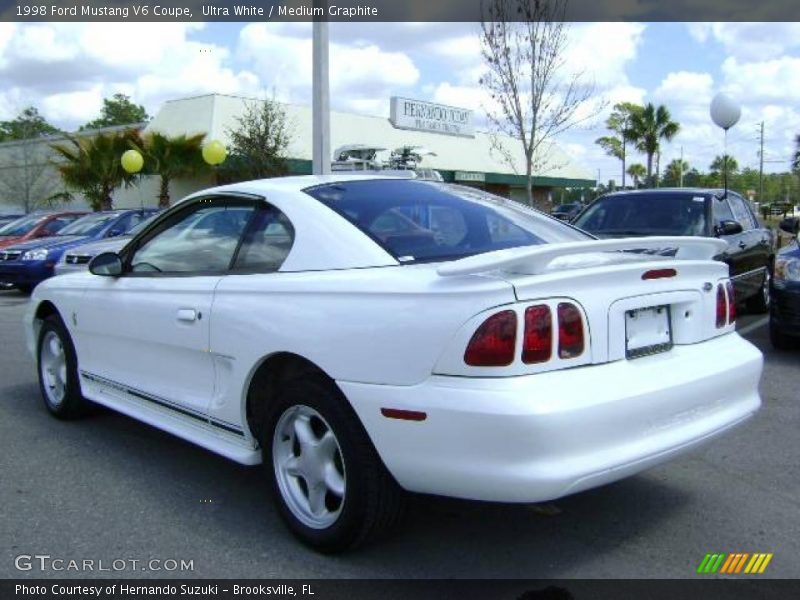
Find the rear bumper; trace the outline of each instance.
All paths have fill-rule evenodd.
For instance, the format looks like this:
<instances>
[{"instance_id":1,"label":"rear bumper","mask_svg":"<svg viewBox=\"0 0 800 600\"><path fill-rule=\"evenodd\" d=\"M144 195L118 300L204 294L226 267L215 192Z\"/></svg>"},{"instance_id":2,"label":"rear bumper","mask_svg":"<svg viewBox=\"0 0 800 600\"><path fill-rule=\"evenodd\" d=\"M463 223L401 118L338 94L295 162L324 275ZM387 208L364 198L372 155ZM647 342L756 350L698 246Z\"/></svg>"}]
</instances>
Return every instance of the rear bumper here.
<instances>
[{"instance_id":1,"label":"rear bumper","mask_svg":"<svg viewBox=\"0 0 800 600\"><path fill-rule=\"evenodd\" d=\"M401 387L339 382L363 423L388 469L403 487L413 491L473 499L510 502L533 502L553 499L618 480L665 461L700 444L746 420L761 406L757 386L762 368L762 353L734 332L700 344L681 346L661 355L525 376L492 379L434 376L416 386ZM425 412L428 418L418 422L384 418L380 408L393 408Z\"/></svg>"}]
</instances>

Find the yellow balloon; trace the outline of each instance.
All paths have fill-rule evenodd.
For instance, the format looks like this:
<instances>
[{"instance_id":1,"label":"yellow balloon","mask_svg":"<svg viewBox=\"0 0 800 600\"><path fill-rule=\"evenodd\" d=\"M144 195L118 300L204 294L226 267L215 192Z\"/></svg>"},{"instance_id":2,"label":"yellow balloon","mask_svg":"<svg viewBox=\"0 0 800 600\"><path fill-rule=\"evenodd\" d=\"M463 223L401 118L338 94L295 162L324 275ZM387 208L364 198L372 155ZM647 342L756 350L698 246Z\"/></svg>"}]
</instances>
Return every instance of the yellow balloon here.
<instances>
[{"instance_id":1,"label":"yellow balloon","mask_svg":"<svg viewBox=\"0 0 800 600\"><path fill-rule=\"evenodd\" d=\"M219 165L224 161L227 155L227 151L224 145L220 141L214 140L204 145L202 149L202 155L205 162L211 165Z\"/></svg>"},{"instance_id":2,"label":"yellow balloon","mask_svg":"<svg viewBox=\"0 0 800 600\"><path fill-rule=\"evenodd\" d=\"M123 153L121 159L121 165L125 171L131 174L139 172L142 169L144 162L142 155L137 150L131 149Z\"/></svg>"}]
</instances>

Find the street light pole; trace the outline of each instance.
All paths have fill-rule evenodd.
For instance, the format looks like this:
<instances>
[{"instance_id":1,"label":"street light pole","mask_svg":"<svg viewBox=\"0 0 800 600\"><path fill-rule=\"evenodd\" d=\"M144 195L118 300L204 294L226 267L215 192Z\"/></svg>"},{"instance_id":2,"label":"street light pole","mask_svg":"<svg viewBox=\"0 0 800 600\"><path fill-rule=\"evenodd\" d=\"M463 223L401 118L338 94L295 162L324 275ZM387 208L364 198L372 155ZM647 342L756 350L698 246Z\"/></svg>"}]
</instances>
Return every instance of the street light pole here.
<instances>
[{"instance_id":1,"label":"street light pole","mask_svg":"<svg viewBox=\"0 0 800 600\"><path fill-rule=\"evenodd\" d=\"M328 21L314 21L313 23L313 45L312 56L313 60L312 75L312 144L313 150L312 155L313 163L312 172L316 175L331 173L330 122L329 73L328 51L329 45Z\"/></svg>"}]
</instances>

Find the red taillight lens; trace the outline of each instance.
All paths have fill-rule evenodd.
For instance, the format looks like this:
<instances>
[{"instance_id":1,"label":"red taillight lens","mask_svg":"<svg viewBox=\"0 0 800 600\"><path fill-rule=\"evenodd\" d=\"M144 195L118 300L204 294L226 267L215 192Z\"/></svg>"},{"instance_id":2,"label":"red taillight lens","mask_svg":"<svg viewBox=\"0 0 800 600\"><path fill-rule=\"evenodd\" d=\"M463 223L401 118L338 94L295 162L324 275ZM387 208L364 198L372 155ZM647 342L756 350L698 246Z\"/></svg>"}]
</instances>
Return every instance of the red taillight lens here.
<instances>
[{"instance_id":1,"label":"red taillight lens","mask_svg":"<svg viewBox=\"0 0 800 600\"><path fill-rule=\"evenodd\" d=\"M727 317L727 302L725 292L722 284L719 284L717 289L716 304L716 327L721 328L726 325Z\"/></svg>"},{"instance_id":2,"label":"red taillight lens","mask_svg":"<svg viewBox=\"0 0 800 600\"><path fill-rule=\"evenodd\" d=\"M576 357L582 354L584 350L584 336L582 316L580 310L574 305L570 303L560 303L557 309L559 333L559 357L563 359Z\"/></svg>"},{"instance_id":3,"label":"red taillight lens","mask_svg":"<svg viewBox=\"0 0 800 600\"><path fill-rule=\"evenodd\" d=\"M525 314L525 326L522 355L523 362L527 364L545 362L550 360L552 352L552 321L550 308L546 305L535 305L527 308Z\"/></svg>"},{"instance_id":4,"label":"red taillight lens","mask_svg":"<svg viewBox=\"0 0 800 600\"><path fill-rule=\"evenodd\" d=\"M642 276L642 280L651 280L665 278L671 278L677 276L677 270L670 268L651 270L645 272Z\"/></svg>"},{"instance_id":5,"label":"red taillight lens","mask_svg":"<svg viewBox=\"0 0 800 600\"><path fill-rule=\"evenodd\" d=\"M735 295L733 286L731 281L726 282L726 288L728 300L727 306L728 308L728 324L732 324L735 322L736 316Z\"/></svg>"},{"instance_id":6,"label":"red taillight lens","mask_svg":"<svg viewBox=\"0 0 800 600\"><path fill-rule=\"evenodd\" d=\"M471 366L507 366L513 362L515 352L517 317L514 311L508 310L493 315L486 320L473 335L467 347L464 357L465 363Z\"/></svg>"}]
</instances>

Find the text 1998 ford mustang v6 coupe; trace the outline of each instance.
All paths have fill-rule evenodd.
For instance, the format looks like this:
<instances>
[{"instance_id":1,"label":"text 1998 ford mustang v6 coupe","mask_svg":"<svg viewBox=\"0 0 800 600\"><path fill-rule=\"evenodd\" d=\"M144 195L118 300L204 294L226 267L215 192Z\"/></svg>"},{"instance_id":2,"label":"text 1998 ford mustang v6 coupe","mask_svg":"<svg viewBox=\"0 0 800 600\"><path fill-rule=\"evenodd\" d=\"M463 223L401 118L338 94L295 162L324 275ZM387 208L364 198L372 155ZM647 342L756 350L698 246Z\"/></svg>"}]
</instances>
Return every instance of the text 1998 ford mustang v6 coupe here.
<instances>
[{"instance_id":1,"label":"text 1998 ford mustang v6 coupe","mask_svg":"<svg viewBox=\"0 0 800 600\"><path fill-rule=\"evenodd\" d=\"M340 175L262 180L195 193L156 218L117 253L102 253L93 259L89 272L52 278L37 288L26 316L29 348L37 360L41 390L48 410L61 419L78 415L88 398L244 464L264 463L282 516L299 539L325 552L353 548L394 522L401 509L404 490L491 501L532 502L553 499L623 478L677 455L745 420L758 409L762 355L734 331L735 305L726 265L711 260L726 243L717 239L658 237L599 241L563 223L512 202L473 189L405 178ZM640 251L675 247L674 257Z\"/></svg>"}]
</instances>

